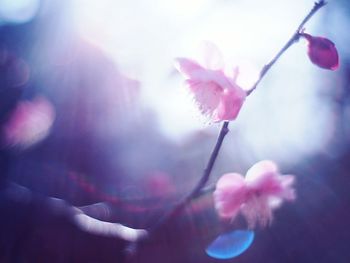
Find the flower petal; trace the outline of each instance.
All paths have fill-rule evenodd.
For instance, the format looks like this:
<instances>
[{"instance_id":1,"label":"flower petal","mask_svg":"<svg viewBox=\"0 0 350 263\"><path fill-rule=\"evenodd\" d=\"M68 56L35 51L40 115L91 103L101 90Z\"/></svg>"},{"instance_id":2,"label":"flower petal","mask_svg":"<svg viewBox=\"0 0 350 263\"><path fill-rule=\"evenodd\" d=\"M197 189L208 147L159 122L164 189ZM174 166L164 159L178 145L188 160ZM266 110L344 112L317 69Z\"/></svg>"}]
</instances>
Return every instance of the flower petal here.
<instances>
[{"instance_id":1,"label":"flower petal","mask_svg":"<svg viewBox=\"0 0 350 263\"><path fill-rule=\"evenodd\" d=\"M244 179L242 175L234 173L228 173L230 174L225 174L218 180L214 194L215 206L218 212L221 217L234 219L238 212L241 206L244 202L246 198L246 187Z\"/></svg>"},{"instance_id":2,"label":"flower petal","mask_svg":"<svg viewBox=\"0 0 350 263\"><path fill-rule=\"evenodd\" d=\"M178 58L176 61L176 67L187 79L185 82L192 93L195 101L203 115L205 115L215 122L226 120L234 120L237 116L244 101L246 96L246 92L238 86L235 81L238 75L238 68L234 71L234 75L231 77L226 76L223 69L208 65L209 68L202 67L198 62L184 58ZM207 43L209 57L215 57L214 54L221 55L215 46L215 45ZM210 64L208 60L206 64Z\"/></svg>"},{"instance_id":3,"label":"flower petal","mask_svg":"<svg viewBox=\"0 0 350 263\"><path fill-rule=\"evenodd\" d=\"M295 177L292 175L284 175L280 177L281 183L281 187L282 185L281 191L279 194L280 197L286 200L292 201L290 200L295 200L296 196L293 186L295 182Z\"/></svg>"},{"instance_id":4,"label":"flower petal","mask_svg":"<svg viewBox=\"0 0 350 263\"><path fill-rule=\"evenodd\" d=\"M194 72L198 71L203 69L203 67L193 60L192 60L185 58L178 58L176 59L175 60L175 66L177 70L185 76L185 77L190 78L192 77Z\"/></svg>"},{"instance_id":5,"label":"flower petal","mask_svg":"<svg viewBox=\"0 0 350 263\"><path fill-rule=\"evenodd\" d=\"M239 88L237 89L229 89L225 90L221 98L217 113L216 120L216 121L227 120L235 120L242 106L246 96L245 92Z\"/></svg>"},{"instance_id":6,"label":"flower petal","mask_svg":"<svg viewBox=\"0 0 350 263\"><path fill-rule=\"evenodd\" d=\"M247 171L246 176L246 181L248 185L252 188L263 188L268 187L267 184L273 184L275 175L278 174L278 169L277 165L273 162L268 160L264 160L259 162L255 164Z\"/></svg>"},{"instance_id":7,"label":"flower petal","mask_svg":"<svg viewBox=\"0 0 350 263\"><path fill-rule=\"evenodd\" d=\"M292 186L294 182L294 176L290 175L281 175L278 170L277 166L274 162L270 161L261 161L256 164L249 169L246 176L246 181L247 185L251 191L257 195L265 195L274 198L282 199L291 200L295 199L295 194L294 190Z\"/></svg>"},{"instance_id":8,"label":"flower petal","mask_svg":"<svg viewBox=\"0 0 350 263\"><path fill-rule=\"evenodd\" d=\"M214 82L203 82L190 79L185 82L193 95L193 97L201 113L213 119L216 114L217 108L219 104L222 95L223 89L218 85Z\"/></svg>"},{"instance_id":9,"label":"flower petal","mask_svg":"<svg viewBox=\"0 0 350 263\"><path fill-rule=\"evenodd\" d=\"M271 223L273 216L273 210L277 208L286 200L291 200L295 199L295 193L293 188L294 176L290 175L281 175L278 171L277 165L271 161L261 161L254 165L248 170L246 178L244 178L239 174L231 173L223 175L218 181L214 195L215 206L220 216L224 218L229 218L234 219L239 212L244 216L250 229L254 228L258 224L263 227Z\"/></svg>"},{"instance_id":10,"label":"flower petal","mask_svg":"<svg viewBox=\"0 0 350 263\"><path fill-rule=\"evenodd\" d=\"M256 225L258 222L260 226L264 227L268 225L272 220L273 216L271 207L269 205L268 198L265 196L260 196L258 197L254 196L251 198L242 206L241 211L247 222L248 226L249 229L253 229Z\"/></svg>"},{"instance_id":11,"label":"flower petal","mask_svg":"<svg viewBox=\"0 0 350 263\"><path fill-rule=\"evenodd\" d=\"M200 52L202 53L199 57L203 58L203 62L202 65L204 65L207 69L212 70L219 70L224 68L224 60L222 54L218 48L215 44L209 41L203 41L201 44L200 48Z\"/></svg>"}]
</instances>

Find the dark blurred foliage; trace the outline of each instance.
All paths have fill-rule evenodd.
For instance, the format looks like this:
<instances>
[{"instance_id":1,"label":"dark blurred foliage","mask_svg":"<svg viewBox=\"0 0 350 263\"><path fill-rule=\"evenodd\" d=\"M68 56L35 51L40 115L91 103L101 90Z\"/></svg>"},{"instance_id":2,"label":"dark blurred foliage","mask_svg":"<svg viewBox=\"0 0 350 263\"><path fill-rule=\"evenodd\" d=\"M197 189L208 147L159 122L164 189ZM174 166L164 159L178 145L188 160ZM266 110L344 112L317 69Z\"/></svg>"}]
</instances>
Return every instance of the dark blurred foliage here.
<instances>
[{"instance_id":1,"label":"dark blurred foliage","mask_svg":"<svg viewBox=\"0 0 350 263\"><path fill-rule=\"evenodd\" d=\"M157 131L156 120L152 113L138 104L138 90L141 84L123 75L116 66L102 51L71 33L63 30L54 30L59 16L54 12L41 16L27 23L18 25L4 25L0 27L0 121L2 126L18 101L43 95L54 105L56 117L50 133L46 139L25 150L5 147L3 141L0 156L1 178L0 209L0 262L120 262L124 260L124 250L128 244L125 240L101 236L81 231L71 220L73 205L80 207L85 213L102 220L121 223L138 228L148 228L155 224L166 211L194 185L208 156L215 138L202 133L196 134L181 145L170 142ZM347 263L350 259L348 245L350 241L350 182L349 173L350 163L348 115L350 74L349 57L344 55L347 50L340 50L342 70L337 73L337 93L327 93L335 109L334 135L328 150L309 157L293 167L283 167L283 172L297 175L297 201L278 210L271 228L257 231L255 242L245 254L226 262L306 262L327 262ZM219 262L205 255L205 247L222 231L228 227L220 222L215 213L210 195L206 195L195 200L182 214L165 225L149 240L139 246L130 261L135 262ZM25 61L30 69L30 78L16 83L24 71L15 62L19 60ZM349 9L348 1L339 1L336 5Z\"/></svg>"}]
</instances>

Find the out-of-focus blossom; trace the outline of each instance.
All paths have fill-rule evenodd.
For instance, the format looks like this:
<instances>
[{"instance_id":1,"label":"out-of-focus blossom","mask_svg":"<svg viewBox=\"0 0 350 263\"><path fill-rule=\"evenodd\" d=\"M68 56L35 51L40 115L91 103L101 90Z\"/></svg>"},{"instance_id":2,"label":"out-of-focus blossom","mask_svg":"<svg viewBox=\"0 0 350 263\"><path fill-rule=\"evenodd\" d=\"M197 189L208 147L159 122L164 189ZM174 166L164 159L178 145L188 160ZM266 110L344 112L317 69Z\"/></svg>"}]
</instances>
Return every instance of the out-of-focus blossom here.
<instances>
[{"instance_id":1,"label":"out-of-focus blossom","mask_svg":"<svg viewBox=\"0 0 350 263\"><path fill-rule=\"evenodd\" d=\"M186 80L185 82L190 91L193 95L195 101L198 106L201 113L210 118L212 121L217 122L225 120L234 120L237 116L246 97L246 92L235 83L238 75L238 70L231 69L232 76L226 75L223 67L217 68L207 62L205 67L196 61L185 58L178 58L176 61L176 68L185 76ZM208 52L208 57L213 53L218 53L218 51L213 52ZM215 49L216 47L212 45L210 49Z\"/></svg>"},{"instance_id":2,"label":"out-of-focus blossom","mask_svg":"<svg viewBox=\"0 0 350 263\"><path fill-rule=\"evenodd\" d=\"M272 211L280 206L285 200L290 201L295 199L295 192L293 188L294 176L290 175L281 175L275 163L271 161L262 161L257 163L248 170L245 179L241 174L231 173L225 174L218 180L214 194L215 207L221 217L233 219L240 213L245 217L249 228L254 228L258 222L263 227L272 221Z\"/></svg>"},{"instance_id":3,"label":"out-of-focus blossom","mask_svg":"<svg viewBox=\"0 0 350 263\"><path fill-rule=\"evenodd\" d=\"M151 196L156 197L168 197L174 194L176 190L176 188L173 182L172 181L171 176L165 172L161 171L152 171L147 177L144 184L146 189L145 189L147 193Z\"/></svg>"},{"instance_id":4,"label":"out-of-focus blossom","mask_svg":"<svg viewBox=\"0 0 350 263\"><path fill-rule=\"evenodd\" d=\"M311 35L304 33L299 34L308 41L308 55L311 61L316 65L322 68L331 70L335 70L339 68L339 58L337 50L334 43L327 38L311 36Z\"/></svg>"},{"instance_id":5,"label":"out-of-focus blossom","mask_svg":"<svg viewBox=\"0 0 350 263\"><path fill-rule=\"evenodd\" d=\"M18 103L18 104L11 114L7 122L4 127L3 132L4 140L7 145L12 146L17 146L22 148L26 148L42 140L47 136L52 125L54 120L55 114L54 108L48 100L43 97L37 97L31 101L23 101Z\"/></svg>"}]
</instances>

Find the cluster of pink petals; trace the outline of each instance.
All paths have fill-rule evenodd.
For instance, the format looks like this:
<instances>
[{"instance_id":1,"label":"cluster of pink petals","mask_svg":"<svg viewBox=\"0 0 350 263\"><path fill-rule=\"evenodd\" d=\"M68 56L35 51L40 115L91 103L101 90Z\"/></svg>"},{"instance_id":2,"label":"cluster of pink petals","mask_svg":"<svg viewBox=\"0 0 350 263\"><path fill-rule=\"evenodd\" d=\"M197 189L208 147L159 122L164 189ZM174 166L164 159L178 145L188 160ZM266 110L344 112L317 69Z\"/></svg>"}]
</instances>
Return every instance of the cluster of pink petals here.
<instances>
[{"instance_id":1,"label":"cluster of pink petals","mask_svg":"<svg viewBox=\"0 0 350 263\"><path fill-rule=\"evenodd\" d=\"M193 95L195 101L198 106L201 113L208 117L214 122L234 120L237 116L246 97L246 92L236 84L236 79L238 74L238 70L232 70L232 77L226 75L223 68L215 69L209 66L205 67L193 60L185 58L178 58L176 61L176 66L179 72L183 74L186 79L185 83Z\"/></svg>"},{"instance_id":2,"label":"cluster of pink petals","mask_svg":"<svg viewBox=\"0 0 350 263\"><path fill-rule=\"evenodd\" d=\"M222 176L217 183L214 195L215 206L220 216L223 218L235 219L238 214L242 214L246 220L249 228L253 228L258 224L263 227L267 225L271 222L273 216L272 211L280 206L285 200L290 201L295 199L295 192L293 188L294 176L290 175L281 175L278 170L277 166L274 162L265 160L257 163L248 170L245 179L242 175L235 173L229 173Z\"/></svg>"}]
</instances>

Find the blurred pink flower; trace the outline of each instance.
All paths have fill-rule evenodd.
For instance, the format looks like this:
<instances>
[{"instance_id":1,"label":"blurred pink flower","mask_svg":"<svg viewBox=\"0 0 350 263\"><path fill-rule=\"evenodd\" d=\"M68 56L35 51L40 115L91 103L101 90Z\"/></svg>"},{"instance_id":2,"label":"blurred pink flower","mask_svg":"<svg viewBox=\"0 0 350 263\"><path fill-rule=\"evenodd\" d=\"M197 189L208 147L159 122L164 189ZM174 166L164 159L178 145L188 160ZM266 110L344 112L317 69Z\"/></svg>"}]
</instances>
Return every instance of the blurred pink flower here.
<instances>
[{"instance_id":1,"label":"blurred pink flower","mask_svg":"<svg viewBox=\"0 0 350 263\"><path fill-rule=\"evenodd\" d=\"M224 67L221 65L219 66L208 63L213 59L209 58L205 59L207 66L203 66L193 60L185 58L180 58L176 59L176 68L183 74L186 79L185 83L193 95L195 101L198 106L201 113L208 117L214 122L234 120L237 116L246 97L246 92L236 84L236 79L238 75L238 69L231 69L232 76L228 76L224 71ZM219 54L219 52L212 43L206 53L206 56L211 56L214 54Z\"/></svg>"},{"instance_id":2,"label":"blurred pink flower","mask_svg":"<svg viewBox=\"0 0 350 263\"><path fill-rule=\"evenodd\" d=\"M305 38L308 42L308 55L311 61L316 65L322 68L331 70L335 70L339 68L339 58L337 50L333 42L326 38L320 37L316 37L305 33L301 33L300 35Z\"/></svg>"},{"instance_id":3,"label":"blurred pink flower","mask_svg":"<svg viewBox=\"0 0 350 263\"><path fill-rule=\"evenodd\" d=\"M272 219L272 211L280 206L285 200L290 201L295 199L295 192L293 188L294 176L290 175L281 175L275 163L271 161L261 161L252 166L248 171L245 178L241 174L231 173L225 174L218 180L214 194L215 207L222 218L229 218L233 221L240 212L245 217L249 228L254 228L258 222L263 227L270 223Z\"/></svg>"},{"instance_id":4,"label":"blurred pink flower","mask_svg":"<svg viewBox=\"0 0 350 263\"><path fill-rule=\"evenodd\" d=\"M159 171L152 171L151 173L147 174L144 185L146 189L145 189L148 195L150 196L162 198L165 197L165 198L170 196L174 194L176 190L176 188L170 174L165 173L167 172Z\"/></svg>"},{"instance_id":5,"label":"blurred pink flower","mask_svg":"<svg viewBox=\"0 0 350 263\"><path fill-rule=\"evenodd\" d=\"M40 141L45 138L48 134L53 122L55 116L55 112L53 107L49 101L43 97L37 97L31 101L22 101L18 103L16 107L11 114L9 119L5 125L3 131L5 143L10 146L17 146L22 148L26 148Z\"/></svg>"}]
</instances>

